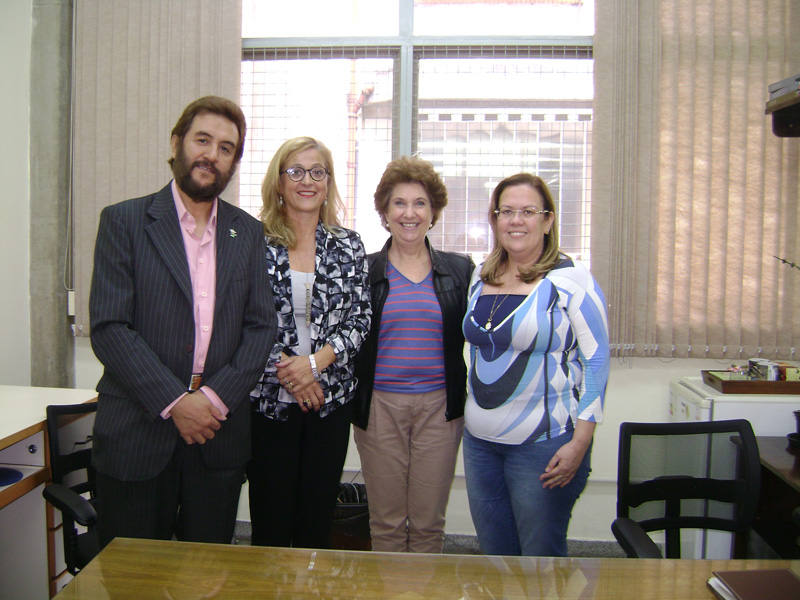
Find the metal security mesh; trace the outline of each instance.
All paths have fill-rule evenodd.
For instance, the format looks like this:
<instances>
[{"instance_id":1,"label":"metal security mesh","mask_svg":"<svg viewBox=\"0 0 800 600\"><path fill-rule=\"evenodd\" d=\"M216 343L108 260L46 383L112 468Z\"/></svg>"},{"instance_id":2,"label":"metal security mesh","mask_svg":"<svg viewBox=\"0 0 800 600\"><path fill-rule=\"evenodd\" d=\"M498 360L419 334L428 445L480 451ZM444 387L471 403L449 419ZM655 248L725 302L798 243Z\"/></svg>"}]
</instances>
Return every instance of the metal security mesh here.
<instances>
[{"instance_id":1,"label":"metal security mesh","mask_svg":"<svg viewBox=\"0 0 800 600\"><path fill-rule=\"evenodd\" d=\"M348 208L344 223L360 232L369 252L379 249L386 237L373 208L373 192L386 164L399 152L401 133L411 136L411 151L432 162L447 184L450 202L430 236L436 248L472 253L478 261L490 250L491 240L487 222L488 201L493 187L503 178L523 170L541 176L551 188L559 213L561 244L565 252L579 259L589 260L593 67L591 47L513 46L418 46L413 50L413 74L408 85L399 74L400 47L382 47L246 49L242 64L242 105L248 120L248 147L241 168L240 204L256 216L261 206L260 185L270 159L284 139L307 134L322 140L333 152L337 184ZM410 132L400 132L400 122L410 123Z\"/></svg>"},{"instance_id":2,"label":"metal security mesh","mask_svg":"<svg viewBox=\"0 0 800 600\"><path fill-rule=\"evenodd\" d=\"M373 101L391 106L394 94L393 71L394 59L391 50L380 48L355 48L288 48L245 51L242 63L242 86L241 101L248 123L247 150L240 169L240 205L256 217L262 204L260 190L263 177L276 150L287 139L300 136L311 136L323 142L333 153L337 187L347 206L345 225L355 227L357 185L358 175L368 167L379 172L391 158L392 118L363 119L363 105ZM373 167L363 159L363 154L374 155L379 166Z\"/></svg>"},{"instance_id":3,"label":"metal security mesh","mask_svg":"<svg viewBox=\"0 0 800 600\"><path fill-rule=\"evenodd\" d=\"M492 244L487 222L488 204L492 189L505 177L523 171L539 175L548 183L557 206L562 249L574 257L588 260L590 216L590 170L592 111L592 62L590 49L562 47L516 47L420 48L416 50L417 92L414 96L417 128L415 138L420 156L432 161L446 181L451 203L430 238L437 247L478 254L487 252Z\"/></svg>"}]
</instances>

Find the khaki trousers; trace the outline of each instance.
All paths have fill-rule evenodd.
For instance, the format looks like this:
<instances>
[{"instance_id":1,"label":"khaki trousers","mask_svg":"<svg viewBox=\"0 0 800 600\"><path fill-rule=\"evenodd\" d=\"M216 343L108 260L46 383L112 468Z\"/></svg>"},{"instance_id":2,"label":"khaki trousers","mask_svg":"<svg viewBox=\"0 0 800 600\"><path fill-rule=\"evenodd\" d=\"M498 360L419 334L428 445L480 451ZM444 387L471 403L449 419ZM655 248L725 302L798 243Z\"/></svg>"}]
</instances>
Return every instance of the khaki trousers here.
<instances>
[{"instance_id":1,"label":"khaki trousers","mask_svg":"<svg viewBox=\"0 0 800 600\"><path fill-rule=\"evenodd\" d=\"M369 505L372 549L376 551L441 553L444 539L445 514L464 426L464 417L448 422L445 418L446 395L443 389L421 394L405 394L377 391L373 393L367 431L354 427L354 437L359 451Z\"/></svg>"}]
</instances>

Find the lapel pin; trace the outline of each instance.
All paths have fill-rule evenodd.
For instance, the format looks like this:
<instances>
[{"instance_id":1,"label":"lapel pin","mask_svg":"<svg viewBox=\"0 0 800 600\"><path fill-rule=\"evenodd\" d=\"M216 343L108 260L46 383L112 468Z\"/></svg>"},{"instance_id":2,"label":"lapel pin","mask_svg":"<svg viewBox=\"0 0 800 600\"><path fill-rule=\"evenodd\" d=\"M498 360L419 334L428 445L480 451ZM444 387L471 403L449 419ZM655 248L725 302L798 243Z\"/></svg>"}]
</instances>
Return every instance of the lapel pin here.
<instances>
[{"instance_id":1,"label":"lapel pin","mask_svg":"<svg viewBox=\"0 0 800 600\"><path fill-rule=\"evenodd\" d=\"M237 237L237 233L234 229L230 229L230 237L233 238Z\"/></svg>"}]
</instances>

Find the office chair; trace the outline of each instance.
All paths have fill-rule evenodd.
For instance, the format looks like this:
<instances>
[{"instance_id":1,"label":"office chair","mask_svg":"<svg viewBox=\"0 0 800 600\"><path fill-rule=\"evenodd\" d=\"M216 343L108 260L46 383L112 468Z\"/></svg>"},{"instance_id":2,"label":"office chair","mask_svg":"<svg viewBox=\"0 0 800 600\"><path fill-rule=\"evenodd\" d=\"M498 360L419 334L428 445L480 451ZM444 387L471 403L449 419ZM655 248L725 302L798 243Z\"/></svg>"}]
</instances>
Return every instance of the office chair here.
<instances>
[{"instance_id":1,"label":"office chair","mask_svg":"<svg viewBox=\"0 0 800 600\"><path fill-rule=\"evenodd\" d=\"M709 530L746 535L754 518L759 499L761 475L759 453L752 427L748 421L742 420L678 423L622 423L620 429L618 468L617 517L612 524L612 531L629 558L681 558L681 530L685 530L684 548L692 547L703 554L711 544L718 551L729 551L730 537L708 534ZM664 555L648 533L664 531Z\"/></svg>"},{"instance_id":2,"label":"office chair","mask_svg":"<svg viewBox=\"0 0 800 600\"><path fill-rule=\"evenodd\" d=\"M43 491L43 497L61 512L64 543L64 555L67 571L74 576L99 552L99 543L95 526L97 518L94 505L95 491L95 473L91 465L91 431L97 406L96 402L82 404L48 406L46 410L50 457L53 483L46 486ZM76 524L82 526L80 533Z\"/></svg>"}]
</instances>

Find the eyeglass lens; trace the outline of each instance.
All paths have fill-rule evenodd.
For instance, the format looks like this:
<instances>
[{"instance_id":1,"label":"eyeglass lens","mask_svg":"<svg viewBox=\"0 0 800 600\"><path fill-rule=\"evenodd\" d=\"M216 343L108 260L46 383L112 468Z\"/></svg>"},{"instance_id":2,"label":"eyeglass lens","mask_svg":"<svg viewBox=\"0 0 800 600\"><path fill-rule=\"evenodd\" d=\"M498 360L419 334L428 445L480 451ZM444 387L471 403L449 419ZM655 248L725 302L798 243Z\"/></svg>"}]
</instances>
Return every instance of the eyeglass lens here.
<instances>
[{"instance_id":1,"label":"eyeglass lens","mask_svg":"<svg viewBox=\"0 0 800 600\"><path fill-rule=\"evenodd\" d=\"M551 211L546 210L539 210L531 208L519 209L501 208L494 211L498 218L504 220L509 220L513 218L517 215L521 216L524 219L531 219L540 214L545 214Z\"/></svg>"},{"instance_id":2,"label":"eyeglass lens","mask_svg":"<svg viewBox=\"0 0 800 600\"><path fill-rule=\"evenodd\" d=\"M305 169L301 167L290 167L284 171L292 181L298 182L303 180L307 172L314 181L321 181L327 176L328 170L321 167L316 167L309 169Z\"/></svg>"}]
</instances>

